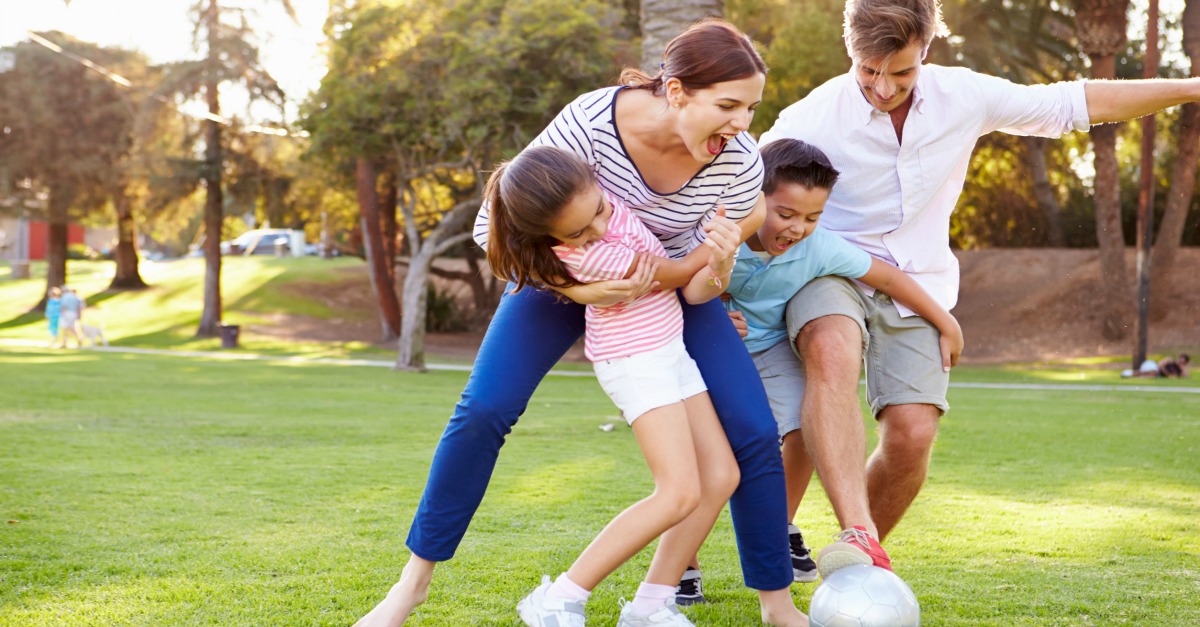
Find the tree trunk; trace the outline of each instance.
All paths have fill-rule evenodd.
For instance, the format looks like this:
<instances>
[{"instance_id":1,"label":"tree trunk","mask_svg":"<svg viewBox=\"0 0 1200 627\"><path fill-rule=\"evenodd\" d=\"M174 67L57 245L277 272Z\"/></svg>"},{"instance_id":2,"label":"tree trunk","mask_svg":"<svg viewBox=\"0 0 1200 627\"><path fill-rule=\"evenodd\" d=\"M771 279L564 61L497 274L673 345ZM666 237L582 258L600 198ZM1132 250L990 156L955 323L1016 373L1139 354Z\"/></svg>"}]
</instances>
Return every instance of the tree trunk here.
<instances>
[{"instance_id":1,"label":"tree trunk","mask_svg":"<svg viewBox=\"0 0 1200 627\"><path fill-rule=\"evenodd\" d=\"M382 341L395 340L398 336L401 322L400 307L395 291L395 282L387 268L387 250L381 231L380 206L380 195L377 186L378 178L374 163L364 157L359 157L356 162L357 199L359 203L364 246L373 292L379 305Z\"/></svg>"},{"instance_id":2,"label":"tree trunk","mask_svg":"<svg viewBox=\"0 0 1200 627\"><path fill-rule=\"evenodd\" d=\"M470 238L470 234L462 231L467 218L476 215L482 198L477 195L470 199L460 202L445 214L442 221L422 240L414 224L414 210L411 204L405 204L405 217L408 233L409 263L403 286L403 308L406 313L402 321L396 370L425 371L424 345L427 312L428 280L433 261L451 247Z\"/></svg>"},{"instance_id":3,"label":"tree trunk","mask_svg":"<svg viewBox=\"0 0 1200 627\"><path fill-rule=\"evenodd\" d=\"M136 226L133 214L131 198L121 189L114 201L117 215L116 228L118 236L117 245L113 253L115 264L115 275L107 289L114 290L131 290L142 289L149 287L140 276L138 255L136 245Z\"/></svg>"},{"instance_id":4,"label":"tree trunk","mask_svg":"<svg viewBox=\"0 0 1200 627\"><path fill-rule=\"evenodd\" d=\"M1049 140L1040 137L1026 136L1023 139L1029 159L1028 165L1033 183L1033 189L1036 201L1046 223L1047 232L1046 243L1052 247L1064 247L1065 241L1061 226L1061 208L1047 174L1047 167L1045 152Z\"/></svg>"},{"instance_id":5,"label":"tree trunk","mask_svg":"<svg viewBox=\"0 0 1200 627\"><path fill-rule=\"evenodd\" d=\"M1182 240L1194 189L1200 143L1200 104L1189 103L1182 106L1179 122L1178 153L1172 171L1166 205L1151 256L1155 275L1151 290L1151 320L1158 321L1165 319L1171 310L1170 291L1178 253ZM1182 16L1183 47L1190 60L1190 76L1200 76L1200 2L1186 2Z\"/></svg>"},{"instance_id":6,"label":"tree trunk","mask_svg":"<svg viewBox=\"0 0 1200 627\"><path fill-rule=\"evenodd\" d=\"M688 27L691 23L710 15L724 15L724 0L642 0L640 18L642 37L642 67L653 76L658 72L666 44Z\"/></svg>"},{"instance_id":7,"label":"tree trunk","mask_svg":"<svg viewBox=\"0 0 1200 627\"><path fill-rule=\"evenodd\" d=\"M384 174L379 211L385 263L388 279L393 286L396 282L396 273L397 259L399 252L397 248L397 231L398 227L397 214L398 206L397 199L399 191L395 172L390 171Z\"/></svg>"},{"instance_id":8,"label":"tree trunk","mask_svg":"<svg viewBox=\"0 0 1200 627\"><path fill-rule=\"evenodd\" d=\"M403 285L403 308L407 315L403 316L400 333L398 357L395 370L422 372L426 371L424 344L426 331L429 268L434 258L430 251L432 246L422 246L420 252L412 250L412 242L410 241L410 261Z\"/></svg>"},{"instance_id":9,"label":"tree trunk","mask_svg":"<svg viewBox=\"0 0 1200 627\"><path fill-rule=\"evenodd\" d=\"M483 269L479 261L481 250L473 244L468 244L463 251L469 269L467 282L472 292L476 320L489 315L498 305L502 287L497 279L489 273L487 277L484 276Z\"/></svg>"},{"instance_id":10,"label":"tree trunk","mask_svg":"<svg viewBox=\"0 0 1200 627\"><path fill-rule=\"evenodd\" d=\"M1102 333L1108 340L1124 339L1130 292L1124 256L1125 243L1122 228L1118 165L1115 153L1115 143L1118 126L1114 124L1094 126L1090 131L1095 157L1095 170L1094 201L1102 280Z\"/></svg>"},{"instance_id":11,"label":"tree trunk","mask_svg":"<svg viewBox=\"0 0 1200 627\"><path fill-rule=\"evenodd\" d=\"M47 291L52 287L65 285L67 278L66 267L68 244L68 228L69 224L68 209L73 199L73 195L63 190L55 190L50 193L48 204L48 221L46 260L47 260L46 283ZM43 300L46 295L43 291Z\"/></svg>"},{"instance_id":12,"label":"tree trunk","mask_svg":"<svg viewBox=\"0 0 1200 627\"><path fill-rule=\"evenodd\" d=\"M220 241L222 236L223 216L222 174L223 162L220 124L213 119L205 120L205 169L204 176L206 196L204 215L204 227L205 231L204 252L206 270L204 283L203 310L196 337L217 337L222 319L222 302L220 285L221 259ZM206 12L208 39L207 72L205 94L209 112L214 117L220 116L220 109L215 66L217 62L217 22L219 18L217 0L210 0Z\"/></svg>"}]
</instances>

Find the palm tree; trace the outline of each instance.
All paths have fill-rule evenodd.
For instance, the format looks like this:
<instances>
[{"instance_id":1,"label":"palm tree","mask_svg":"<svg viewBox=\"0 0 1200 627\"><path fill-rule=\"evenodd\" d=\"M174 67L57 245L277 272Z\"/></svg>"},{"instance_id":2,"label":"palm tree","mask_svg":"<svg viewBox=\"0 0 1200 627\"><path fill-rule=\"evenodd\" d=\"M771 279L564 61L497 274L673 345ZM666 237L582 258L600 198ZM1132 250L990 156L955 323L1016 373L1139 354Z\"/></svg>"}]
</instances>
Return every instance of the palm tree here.
<instances>
[{"instance_id":1,"label":"palm tree","mask_svg":"<svg viewBox=\"0 0 1200 627\"><path fill-rule=\"evenodd\" d=\"M1124 257L1125 244L1122 229L1118 165L1115 152L1117 124L1095 125L1090 131L1095 157L1095 185L1094 196L1097 236L1099 245L1103 292L1102 319L1102 334L1109 339L1120 339L1126 336L1122 321L1127 320L1129 286ZM1129 0L1076 0L1076 30L1083 50L1091 60L1091 77L1095 79L1115 79L1115 55L1125 47L1126 15Z\"/></svg>"},{"instance_id":2,"label":"palm tree","mask_svg":"<svg viewBox=\"0 0 1200 627\"><path fill-rule=\"evenodd\" d=\"M204 218L206 272L204 286L204 306L197 333L197 337L215 337L222 317L222 306L220 286L221 257L220 244L223 220L222 176L225 163L222 150L222 120L220 110L219 85L227 81L237 81L246 85L252 96L282 99L282 92L275 81L258 65L258 50L247 41L250 31L243 16L239 25L228 25L221 20L223 11L218 0L200 0L192 7L197 16L197 30L205 34L206 56L202 63L183 67L193 70L200 82L209 114L205 123L205 153L202 179L206 195ZM295 13L290 0L278 0L294 21Z\"/></svg>"},{"instance_id":3,"label":"palm tree","mask_svg":"<svg viewBox=\"0 0 1200 627\"><path fill-rule=\"evenodd\" d=\"M1192 201L1200 143L1200 104L1188 103L1182 106L1179 122L1178 139L1178 152L1172 170L1166 205L1152 254L1152 263L1155 275L1151 294L1151 320L1163 320L1170 310L1168 298L1171 280L1182 239L1189 207ZM1200 77L1200 3L1193 1L1186 3L1182 15L1183 47L1190 60L1190 76Z\"/></svg>"},{"instance_id":4,"label":"palm tree","mask_svg":"<svg viewBox=\"0 0 1200 627\"><path fill-rule=\"evenodd\" d=\"M642 67L651 72L657 72L666 44L693 22L710 15L722 15L724 11L724 0L642 0L640 19L642 35Z\"/></svg>"}]
</instances>

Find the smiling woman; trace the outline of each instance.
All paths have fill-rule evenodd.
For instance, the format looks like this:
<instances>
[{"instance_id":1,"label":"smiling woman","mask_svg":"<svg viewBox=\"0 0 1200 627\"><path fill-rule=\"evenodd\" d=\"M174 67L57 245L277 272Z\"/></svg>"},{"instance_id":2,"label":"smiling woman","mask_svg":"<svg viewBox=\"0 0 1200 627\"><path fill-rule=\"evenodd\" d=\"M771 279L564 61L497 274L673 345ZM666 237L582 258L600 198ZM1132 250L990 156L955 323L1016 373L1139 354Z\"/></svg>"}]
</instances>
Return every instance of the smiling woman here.
<instances>
[{"instance_id":1,"label":"smiling woman","mask_svg":"<svg viewBox=\"0 0 1200 627\"><path fill-rule=\"evenodd\" d=\"M631 277L559 289L571 302L539 288L504 294L484 340L470 380L436 450L426 489L407 539L412 555L399 583L359 624L364 627L402 624L414 607L425 601L436 562L452 558L486 489L502 445L544 374L584 331L584 305L604 306L632 300L655 288L671 290L685 285L712 260L706 243L708 226L721 211L738 225L733 231L743 240L762 223L762 165L755 142L745 133L762 93L766 68L750 40L725 20L707 19L692 26L667 45L661 72L652 77L638 70L626 70L619 85L586 93L565 108L531 146L551 145L576 154L594 174L601 189L625 206L660 240L667 257L680 260L677 268L656 273L639 263ZM785 491L773 417L756 370L719 301L683 305L683 340L702 376L737 461L741 480L730 501L746 585L759 591L762 619L774 625L806 625L806 619L795 607L788 590L793 576L788 548ZM673 590L705 529L684 525L663 534L646 583ZM475 224L476 242L486 247L492 215L485 205ZM562 584L556 590L586 597L585 582L573 587ZM582 613L562 612L561 624L582 624Z\"/></svg>"}]
</instances>

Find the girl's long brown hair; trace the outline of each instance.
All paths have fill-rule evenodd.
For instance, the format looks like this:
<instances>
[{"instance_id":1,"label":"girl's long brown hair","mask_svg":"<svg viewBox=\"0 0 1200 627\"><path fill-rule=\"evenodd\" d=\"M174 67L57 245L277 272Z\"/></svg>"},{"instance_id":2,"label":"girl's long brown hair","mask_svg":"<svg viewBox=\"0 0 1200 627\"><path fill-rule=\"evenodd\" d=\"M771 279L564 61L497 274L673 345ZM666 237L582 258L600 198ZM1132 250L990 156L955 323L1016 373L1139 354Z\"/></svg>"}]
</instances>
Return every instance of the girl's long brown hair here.
<instances>
[{"instance_id":1,"label":"girl's long brown hair","mask_svg":"<svg viewBox=\"0 0 1200 627\"><path fill-rule=\"evenodd\" d=\"M716 84L767 73L767 67L749 38L730 23L720 18L710 17L698 21L668 43L663 54L664 61L658 74L653 77L638 68L625 68L618 81L620 85L637 89L645 89L662 96L664 82L670 78L678 78L687 92L707 88Z\"/></svg>"},{"instance_id":2,"label":"girl's long brown hair","mask_svg":"<svg viewBox=\"0 0 1200 627\"><path fill-rule=\"evenodd\" d=\"M569 202L595 182L594 174L586 163L575 154L552 146L529 147L511 160L500 164L489 178L483 198L490 206L489 235L487 247L487 259L494 275L516 283L514 293L535 281L550 287L563 288L581 284L568 271L550 247L560 243L549 235L548 225Z\"/></svg>"}]
</instances>

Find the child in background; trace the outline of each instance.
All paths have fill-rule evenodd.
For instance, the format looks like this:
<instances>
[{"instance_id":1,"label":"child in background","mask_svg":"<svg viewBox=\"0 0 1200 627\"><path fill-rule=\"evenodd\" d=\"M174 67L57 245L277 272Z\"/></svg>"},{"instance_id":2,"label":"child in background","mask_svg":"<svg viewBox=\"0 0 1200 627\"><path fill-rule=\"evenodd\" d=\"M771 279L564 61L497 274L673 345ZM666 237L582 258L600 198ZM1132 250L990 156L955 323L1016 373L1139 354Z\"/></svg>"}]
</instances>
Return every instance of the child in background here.
<instances>
[{"instance_id":1,"label":"child in background","mask_svg":"<svg viewBox=\"0 0 1200 627\"><path fill-rule=\"evenodd\" d=\"M61 300L62 290L58 287L51 287L47 293L47 300L45 306L45 313L50 340L49 347L54 347L57 343L59 333L59 329L61 310Z\"/></svg>"},{"instance_id":2,"label":"child in background","mask_svg":"<svg viewBox=\"0 0 1200 627\"><path fill-rule=\"evenodd\" d=\"M585 353L594 364L599 382L630 424L655 481L655 491L614 518L565 572L552 583L548 577L516 607L525 624L540 627L584 626L583 604L598 583L657 537L663 536L650 568L633 601L622 607L618 627L653 625L693 625L674 604L675 585L738 483L739 469L696 366L684 347L682 310L676 292L659 290L611 307L586 307ZM573 154L552 146L531 147L493 172L484 195L491 212L487 257L494 274L515 282L514 292L534 282L553 288L628 277L647 254L663 265L685 263L666 259L663 245L621 201L601 190L589 166ZM718 209L717 216L705 225L706 241L693 254L710 254L710 259L679 292L690 303L701 303L718 296L727 282L741 230Z\"/></svg>"},{"instance_id":3,"label":"child in background","mask_svg":"<svg viewBox=\"0 0 1200 627\"><path fill-rule=\"evenodd\" d=\"M955 318L906 274L818 226L825 202L839 175L822 151L799 140L783 139L768 144L761 149L765 172L763 191L767 201L767 216L763 226L742 245L724 299L735 321L742 317L747 328L744 340L759 371L779 428L787 486L789 521L793 520L815 469L803 444L801 413L805 379L795 340L800 330L786 323L790 301L805 284L818 277L832 275L856 280L883 293L925 318L940 331L940 357L945 370L956 364L964 344L961 328ZM789 525L795 581L815 581L815 567L797 526ZM819 561L858 558L853 554L842 556L842 543L834 543L822 551ZM881 547L877 566L891 565ZM864 329L864 354L867 335Z\"/></svg>"}]
</instances>

